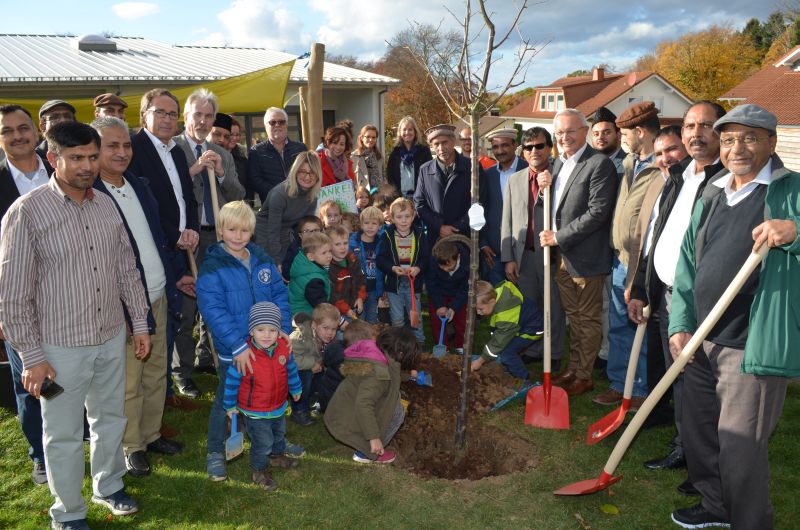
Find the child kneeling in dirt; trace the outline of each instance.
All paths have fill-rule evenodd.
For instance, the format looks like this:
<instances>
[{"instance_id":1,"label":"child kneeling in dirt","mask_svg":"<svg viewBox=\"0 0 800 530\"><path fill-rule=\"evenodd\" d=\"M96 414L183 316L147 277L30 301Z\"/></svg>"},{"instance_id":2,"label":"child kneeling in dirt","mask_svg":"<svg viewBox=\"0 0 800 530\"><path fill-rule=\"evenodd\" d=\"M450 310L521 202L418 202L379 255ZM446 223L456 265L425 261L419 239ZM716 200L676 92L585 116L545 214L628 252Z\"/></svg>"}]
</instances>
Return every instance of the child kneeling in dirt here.
<instances>
[{"instance_id":1,"label":"child kneeling in dirt","mask_svg":"<svg viewBox=\"0 0 800 530\"><path fill-rule=\"evenodd\" d=\"M329 405L324 417L326 427L334 438L355 449L353 460L360 463L392 463L395 458L394 452L384 449L402 424L405 416L405 411L400 399L401 370L410 370L414 368L419 349L415 334L407 328L394 328L385 329L377 336L374 347L369 340L357 343L361 348L347 348L341 370L345 378L338 387Z\"/></svg>"},{"instance_id":2,"label":"child kneeling in dirt","mask_svg":"<svg viewBox=\"0 0 800 530\"><path fill-rule=\"evenodd\" d=\"M479 316L490 316L491 335L480 357L472 362L471 370L479 370L485 362L498 359L511 375L524 381L529 381L528 369L519 355L534 342L541 339L543 332L543 316L538 306L531 300L526 300L516 286L507 280L499 283L496 288L486 281L477 281L476 286L476 311Z\"/></svg>"},{"instance_id":3,"label":"child kneeling in dirt","mask_svg":"<svg viewBox=\"0 0 800 530\"><path fill-rule=\"evenodd\" d=\"M286 445L285 434L286 430L285 413L287 406L287 396L290 392L294 401L298 401L301 396L302 387L293 357L284 338L279 338L281 315L279 308L271 302L259 302L252 307L249 317L249 327L250 337L247 342L250 349L254 355L251 372L244 376L232 364L228 369L225 381L223 406L229 416L240 412L246 416L246 430L251 441L250 464L253 471L252 478L254 483L267 491L273 491L278 488L269 471L270 465L283 468L297 467L298 461L284 456Z\"/></svg>"},{"instance_id":4,"label":"child kneeling in dirt","mask_svg":"<svg viewBox=\"0 0 800 530\"><path fill-rule=\"evenodd\" d=\"M318 386L320 411L324 414L330 401L344 377L340 370L345 358L345 348L360 348L359 342L368 341L375 347L376 327L363 320L355 320L348 325L343 334L344 349L338 341L332 342L339 347L326 347L322 353L325 368Z\"/></svg>"}]
</instances>

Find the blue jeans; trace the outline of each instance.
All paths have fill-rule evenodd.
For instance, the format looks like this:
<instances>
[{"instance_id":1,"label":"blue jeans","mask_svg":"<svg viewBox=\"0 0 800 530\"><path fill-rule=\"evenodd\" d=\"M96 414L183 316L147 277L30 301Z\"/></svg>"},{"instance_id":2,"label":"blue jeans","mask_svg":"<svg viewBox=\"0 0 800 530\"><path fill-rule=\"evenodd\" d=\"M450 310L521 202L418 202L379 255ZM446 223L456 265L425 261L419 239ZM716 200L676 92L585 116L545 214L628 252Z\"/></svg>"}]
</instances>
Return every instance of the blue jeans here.
<instances>
[{"instance_id":1,"label":"blue jeans","mask_svg":"<svg viewBox=\"0 0 800 530\"><path fill-rule=\"evenodd\" d=\"M21 380L23 368L21 359L16 351L11 346L7 340L5 346L10 365L14 391L16 398L19 419L23 433L29 444L28 455L35 462L44 463L43 434L41 411L40 401L29 394L25 389Z\"/></svg>"},{"instance_id":2,"label":"blue jeans","mask_svg":"<svg viewBox=\"0 0 800 530\"><path fill-rule=\"evenodd\" d=\"M610 388L619 392L623 392L630 354L637 326L628 317L627 306L624 300L625 281L628 269L615 257L612 271L611 284L611 292L609 308L609 351L607 365L607 374L611 383ZM636 370L633 389L633 397L644 397L648 396L647 377L647 365L646 352L647 340L645 336L641 349Z\"/></svg>"},{"instance_id":3,"label":"blue jeans","mask_svg":"<svg viewBox=\"0 0 800 530\"><path fill-rule=\"evenodd\" d=\"M219 375L219 380L214 399L211 409L208 424L208 435L207 449L208 453L224 453L224 443L227 427L227 416L223 406L223 402L225 387L225 382L228 370L231 364L220 360L217 372Z\"/></svg>"},{"instance_id":4,"label":"blue jeans","mask_svg":"<svg viewBox=\"0 0 800 530\"><path fill-rule=\"evenodd\" d=\"M407 277L398 277L397 293L388 292L388 299L390 307L391 325L395 327L404 327L406 311L410 312L412 307L411 302L411 297L410 284ZM416 337L418 342L423 343L425 339L420 317L420 326L416 328L411 327ZM420 293L415 291L415 301L417 312L422 310Z\"/></svg>"},{"instance_id":5,"label":"blue jeans","mask_svg":"<svg viewBox=\"0 0 800 530\"><path fill-rule=\"evenodd\" d=\"M298 374L302 387L302 394L300 400L296 402L291 401L292 411L304 411L308 412L310 409L310 400L313 393L316 392L322 375L322 372L315 374L310 370L298 370Z\"/></svg>"},{"instance_id":6,"label":"blue jeans","mask_svg":"<svg viewBox=\"0 0 800 530\"><path fill-rule=\"evenodd\" d=\"M367 297L364 303L364 308L362 318L372 325L378 323L378 300L377 291L372 291L367 291Z\"/></svg>"},{"instance_id":7,"label":"blue jeans","mask_svg":"<svg viewBox=\"0 0 800 530\"><path fill-rule=\"evenodd\" d=\"M251 468L255 471L266 470L269 466L269 455L283 455L286 447L285 435L286 431L285 414L277 418L258 418L248 417L245 423L245 428L251 443L249 460Z\"/></svg>"},{"instance_id":8,"label":"blue jeans","mask_svg":"<svg viewBox=\"0 0 800 530\"><path fill-rule=\"evenodd\" d=\"M534 341L518 336L512 339L498 355L498 360L511 375L519 379L528 380L529 376L528 370L521 358L520 353L527 349Z\"/></svg>"}]
</instances>

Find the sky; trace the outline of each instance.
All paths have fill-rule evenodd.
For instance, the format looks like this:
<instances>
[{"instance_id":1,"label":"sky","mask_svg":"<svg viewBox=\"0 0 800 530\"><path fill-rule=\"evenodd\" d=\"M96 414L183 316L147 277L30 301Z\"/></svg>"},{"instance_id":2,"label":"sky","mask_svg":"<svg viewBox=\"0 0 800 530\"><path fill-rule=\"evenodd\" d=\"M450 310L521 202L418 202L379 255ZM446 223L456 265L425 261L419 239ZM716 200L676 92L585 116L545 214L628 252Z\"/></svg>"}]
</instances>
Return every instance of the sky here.
<instances>
[{"instance_id":1,"label":"sky","mask_svg":"<svg viewBox=\"0 0 800 530\"><path fill-rule=\"evenodd\" d=\"M111 32L116 35L148 38L172 44L190 45L263 47L302 55L315 41L324 43L328 54L352 55L365 60L376 60L386 52L386 40L415 23L429 23L444 29L460 29L450 10L460 17L465 13L464 0L220 0L125 2L119 3L85 0L65 6L65 2L0 0L4 15L0 21L0 33L31 34L82 34ZM663 1L531 0L520 21L519 32L511 35L508 47L498 50L491 74L492 85L502 85L512 73L515 49L524 38L537 47L538 52L522 78L520 88L547 84L572 71L606 63L622 72L639 57L654 50L659 42L718 24L729 24L739 29L753 16L764 21L771 12L780 9L783 0L679 0ZM507 31L519 0L487 0L499 33ZM484 34L475 41L474 50L483 54Z\"/></svg>"}]
</instances>

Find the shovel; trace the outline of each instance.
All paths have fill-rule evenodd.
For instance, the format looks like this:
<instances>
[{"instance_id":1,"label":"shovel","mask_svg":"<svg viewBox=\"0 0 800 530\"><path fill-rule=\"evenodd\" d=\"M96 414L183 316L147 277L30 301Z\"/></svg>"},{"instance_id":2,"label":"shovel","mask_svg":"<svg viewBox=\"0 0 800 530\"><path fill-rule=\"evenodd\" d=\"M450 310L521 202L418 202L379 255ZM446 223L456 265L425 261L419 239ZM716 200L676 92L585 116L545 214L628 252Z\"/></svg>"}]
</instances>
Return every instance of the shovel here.
<instances>
[{"instance_id":1,"label":"shovel","mask_svg":"<svg viewBox=\"0 0 800 530\"><path fill-rule=\"evenodd\" d=\"M414 278L411 276L410 271L406 273L408 277L410 285L411 299L411 309L409 313L409 319L411 326L415 328L419 328L420 324L420 315L418 309L417 311L414 283Z\"/></svg>"},{"instance_id":2,"label":"shovel","mask_svg":"<svg viewBox=\"0 0 800 530\"><path fill-rule=\"evenodd\" d=\"M238 432L237 423L238 413L231 414L231 435L226 441L225 446L226 460L229 461L240 455L243 451L243 444L244 440L242 432Z\"/></svg>"},{"instance_id":3,"label":"shovel","mask_svg":"<svg viewBox=\"0 0 800 530\"><path fill-rule=\"evenodd\" d=\"M650 308L648 306L643 309L643 321L638 325L632 346L623 394L623 399L621 405L616 409L590 426L587 433L587 437L586 441L587 445L592 445L597 443L615 431L622 423L630 407L631 400L634 381L640 352L647 326L647 320L650 314Z\"/></svg>"},{"instance_id":4,"label":"shovel","mask_svg":"<svg viewBox=\"0 0 800 530\"><path fill-rule=\"evenodd\" d=\"M551 274L550 247L546 245L543 249L544 269L544 328L543 385L532 388L527 395L524 423L538 427L550 429L569 429L569 407L568 396L563 388L551 386ZM550 230L550 187L543 189L544 195L544 230Z\"/></svg>"},{"instance_id":5,"label":"shovel","mask_svg":"<svg viewBox=\"0 0 800 530\"><path fill-rule=\"evenodd\" d=\"M527 382L518 390L509 396L498 401L490 410L490 412L496 411L502 408L510 403L521 399L525 397L531 388L540 384L541 383L537 383Z\"/></svg>"},{"instance_id":6,"label":"shovel","mask_svg":"<svg viewBox=\"0 0 800 530\"><path fill-rule=\"evenodd\" d=\"M434 346L433 353L434 357L439 358L443 356L447 353L447 349L444 343L444 336L447 319L447 316L439 316L440 322L441 322L440 329L440 333L439 340L438 344Z\"/></svg>"},{"instance_id":7,"label":"shovel","mask_svg":"<svg viewBox=\"0 0 800 530\"><path fill-rule=\"evenodd\" d=\"M414 380L418 386L422 386L433 387L431 374L424 371L420 370L417 376Z\"/></svg>"},{"instance_id":8,"label":"shovel","mask_svg":"<svg viewBox=\"0 0 800 530\"><path fill-rule=\"evenodd\" d=\"M765 257L769 249L768 244L763 244L756 253L751 253L742 267L683 349L670 368L651 392L625 430L616 445L598 478L586 480L568 485L554 491L555 495L573 496L590 494L604 489L622 479L622 475L612 476L635 436L654 407L681 372L729 306L748 278Z\"/></svg>"}]
</instances>

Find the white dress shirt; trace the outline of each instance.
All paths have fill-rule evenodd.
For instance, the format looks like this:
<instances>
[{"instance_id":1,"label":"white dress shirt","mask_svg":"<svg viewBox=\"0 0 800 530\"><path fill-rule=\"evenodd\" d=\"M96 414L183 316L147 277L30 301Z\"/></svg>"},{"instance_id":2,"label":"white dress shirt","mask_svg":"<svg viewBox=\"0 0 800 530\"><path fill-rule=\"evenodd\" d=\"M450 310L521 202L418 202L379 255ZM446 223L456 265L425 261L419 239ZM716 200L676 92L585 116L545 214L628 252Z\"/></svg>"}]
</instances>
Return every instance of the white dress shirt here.
<instances>
[{"instance_id":1,"label":"white dress shirt","mask_svg":"<svg viewBox=\"0 0 800 530\"><path fill-rule=\"evenodd\" d=\"M560 156L562 162L562 166L555 178L552 189L553 193L552 204L553 205L551 214L552 218L551 230L555 232L558 228L556 222L556 212L560 203L563 192L568 181L577 164L578 159L582 156L588 144L585 144L570 157L566 158L563 153Z\"/></svg>"},{"instance_id":2,"label":"white dress shirt","mask_svg":"<svg viewBox=\"0 0 800 530\"><path fill-rule=\"evenodd\" d=\"M769 185L772 180L772 173L771 160L768 160L766 165L761 169L754 179L737 190L732 190L733 176L730 172L712 183L716 186L723 189L725 193L728 206L734 206L743 200L753 192L759 184Z\"/></svg>"},{"instance_id":3,"label":"white dress shirt","mask_svg":"<svg viewBox=\"0 0 800 530\"><path fill-rule=\"evenodd\" d=\"M20 195L21 196L31 191L48 182L49 176L40 157L36 155L38 166L36 171L31 178L12 164L11 159L7 159L8 167L14 180L16 186Z\"/></svg>"},{"instance_id":4,"label":"white dress shirt","mask_svg":"<svg viewBox=\"0 0 800 530\"><path fill-rule=\"evenodd\" d=\"M148 130L144 129L157 151L168 174L179 209L179 222L178 231L183 232L186 227L186 205L183 196L183 191L178 172L171 154L171 150L177 145L173 139L170 139L169 143L165 144Z\"/></svg>"}]
</instances>

